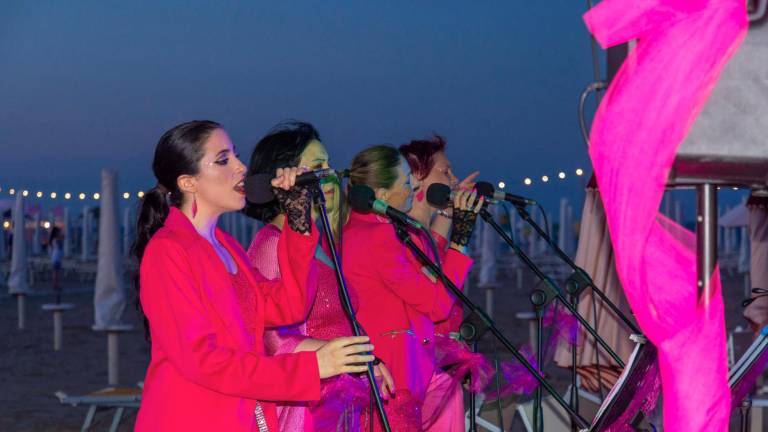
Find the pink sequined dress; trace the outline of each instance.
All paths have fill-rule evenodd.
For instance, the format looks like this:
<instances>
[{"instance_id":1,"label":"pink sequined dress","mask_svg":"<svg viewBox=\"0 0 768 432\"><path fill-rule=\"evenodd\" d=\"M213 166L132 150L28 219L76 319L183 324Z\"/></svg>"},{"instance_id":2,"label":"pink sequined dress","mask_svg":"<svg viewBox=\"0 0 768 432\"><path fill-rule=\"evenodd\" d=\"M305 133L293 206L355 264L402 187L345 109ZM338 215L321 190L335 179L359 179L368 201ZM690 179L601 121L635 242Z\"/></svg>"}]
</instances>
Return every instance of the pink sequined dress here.
<instances>
[{"instance_id":1,"label":"pink sequined dress","mask_svg":"<svg viewBox=\"0 0 768 432\"><path fill-rule=\"evenodd\" d=\"M277 405L279 427L281 431L316 431L359 430L359 410L368 403L368 387L363 379L345 374L321 381L321 398L318 402L308 403L288 403ZM306 321L298 325L266 330L264 338L268 355L293 352L297 345L307 338L329 340L339 337L352 335L352 329L339 297L339 291L334 270L329 266L327 248L323 247L316 254L316 261L318 286L315 300ZM280 274L277 259L277 245L280 235L280 229L274 225L268 224L256 233L248 250L248 257L253 267L266 278L271 280L280 279ZM351 303L356 304L353 297Z\"/></svg>"}]
</instances>

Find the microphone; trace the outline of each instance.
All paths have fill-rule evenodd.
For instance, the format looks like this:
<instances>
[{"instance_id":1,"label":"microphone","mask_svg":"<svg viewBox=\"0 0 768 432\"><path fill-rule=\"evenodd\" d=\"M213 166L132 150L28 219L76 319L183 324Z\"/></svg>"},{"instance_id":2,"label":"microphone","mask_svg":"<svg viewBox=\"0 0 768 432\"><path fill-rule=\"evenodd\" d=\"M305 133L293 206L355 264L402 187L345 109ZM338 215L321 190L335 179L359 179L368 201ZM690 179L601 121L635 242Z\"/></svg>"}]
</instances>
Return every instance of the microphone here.
<instances>
[{"instance_id":1,"label":"microphone","mask_svg":"<svg viewBox=\"0 0 768 432\"><path fill-rule=\"evenodd\" d=\"M250 202L256 204L263 204L272 201L275 197L272 188L271 181L274 177L274 174L262 173L258 173L247 177L246 176L244 189L246 193L246 199ZM306 172L297 176L295 185L300 186L305 186L315 184L327 177L333 176L344 177L349 175L349 170L344 170L338 172L330 168Z\"/></svg>"},{"instance_id":2,"label":"microphone","mask_svg":"<svg viewBox=\"0 0 768 432\"><path fill-rule=\"evenodd\" d=\"M372 211L377 214L385 216L393 221L401 224L410 226L417 229L424 229L423 225L408 215L390 206L383 201L376 199L374 191L368 185L352 185L349 194L350 205L352 209L361 212L368 212Z\"/></svg>"},{"instance_id":3,"label":"microphone","mask_svg":"<svg viewBox=\"0 0 768 432\"><path fill-rule=\"evenodd\" d=\"M531 204L536 204L536 202L526 198L511 194L495 191L493 187L489 182L476 182L476 188L478 195L486 197L486 199L501 200L509 201L516 205L520 205L525 206ZM444 208L449 206L454 197L454 193L448 185L437 183L433 183L427 190L427 201L432 205L439 208Z\"/></svg>"},{"instance_id":4,"label":"microphone","mask_svg":"<svg viewBox=\"0 0 768 432\"><path fill-rule=\"evenodd\" d=\"M499 191L495 191L495 189L491 183L483 181L475 183L475 188L480 195L500 201L507 201L517 206L537 205L537 201L524 197Z\"/></svg>"}]
</instances>

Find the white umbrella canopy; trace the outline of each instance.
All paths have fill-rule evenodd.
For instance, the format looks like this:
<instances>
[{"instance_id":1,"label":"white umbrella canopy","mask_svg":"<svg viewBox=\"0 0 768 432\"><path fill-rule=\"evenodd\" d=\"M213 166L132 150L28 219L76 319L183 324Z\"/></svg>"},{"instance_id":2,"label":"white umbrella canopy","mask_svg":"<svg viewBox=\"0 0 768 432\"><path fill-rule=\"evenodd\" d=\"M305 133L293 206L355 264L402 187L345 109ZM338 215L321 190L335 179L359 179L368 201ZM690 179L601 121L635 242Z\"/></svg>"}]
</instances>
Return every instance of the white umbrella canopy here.
<instances>
[{"instance_id":1,"label":"white umbrella canopy","mask_svg":"<svg viewBox=\"0 0 768 432\"><path fill-rule=\"evenodd\" d=\"M8 280L9 294L22 294L29 291L27 245L25 233L24 199L20 192L16 197L15 207L13 213L13 242L11 264L11 269Z\"/></svg>"},{"instance_id":2,"label":"white umbrella canopy","mask_svg":"<svg viewBox=\"0 0 768 432\"><path fill-rule=\"evenodd\" d=\"M481 238L480 261L480 271L478 277L478 287L490 287L497 286L498 255L499 251L499 237L497 232L489 226L484 226L482 232ZM488 210L496 221L498 221L499 210L499 206L494 206Z\"/></svg>"},{"instance_id":3,"label":"white umbrella canopy","mask_svg":"<svg viewBox=\"0 0 768 432\"><path fill-rule=\"evenodd\" d=\"M747 204L749 218L750 268L751 287L768 289L768 198L751 196ZM752 325L754 330L758 331L768 324L768 297L764 296L754 301L745 308L743 315Z\"/></svg>"},{"instance_id":4,"label":"white umbrella canopy","mask_svg":"<svg viewBox=\"0 0 768 432\"><path fill-rule=\"evenodd\" d=\"M748 212L745 204L741 203L727 211L719 218L718 225L725 228L743 227L748 225Z\"/></svg>"},{"instance_id":5,"label":"white umbrella canopy","mask_svg":"<svg viewBox=\"0 0 768 432\"><path fill-rule=\"evenodd\" d=\"M69 257L71 253L70 224L69 207L64 207L63 212L63 219L62 223L63 229L62 229L64 237L63 246L63 253L64 257Z\"/></svg>"},{"instance_id":6,"label":"white umbrella canopy","mask_svg":"<svg viewBox=\"0 0 768 432\"><path fill-rule=\"evenodd\" d=\"M573 226L574 223L573 218L573 212L572 208L568 203L567 198L562 198L560 204L558 239L558 247L570 256L573 254L574 237Z\"/></svg>"},{"instance_id":7,"label":"white umbrella canopy","mask_svg":"<svg viewBox=\"0 0 768 432\"><path fill-rule=\"evenodd\" d=\"M127 296L123 281L122 256L119 249L120 242L119 229L118 207L116 194L117 186L117 171L104 169L101 175L101 201L99 231L97 272L94 295L95 316L93 330L102 330L117 325L121 325L121 318L127 302Z\"/></svg>"},{"instance_id":8,"label":"white umbrella canopy","mask_svg":"<svg viewBox=\"0 0 768 432\"><path fill-rule=\"evenodd\" d=\"M90 256L89 244L90 240L90 236L89 232L90 228L90 207L86 205L87 206L83 206L82 220L81 231L81 261L87 261Z\"/></svg>"},{"instance_id":9,"label":"white umbrella canopy","mask_svg":"<svg viewBox=\"0 0 768 432\"><path fill-rule=\"evenodd\" d=\"M41 212L38 210L34 217L34 226L32 244L32 253L34 256L38 256L42 253L41 248L42 243L41 242Z\"/></svg>"}]
</instances>

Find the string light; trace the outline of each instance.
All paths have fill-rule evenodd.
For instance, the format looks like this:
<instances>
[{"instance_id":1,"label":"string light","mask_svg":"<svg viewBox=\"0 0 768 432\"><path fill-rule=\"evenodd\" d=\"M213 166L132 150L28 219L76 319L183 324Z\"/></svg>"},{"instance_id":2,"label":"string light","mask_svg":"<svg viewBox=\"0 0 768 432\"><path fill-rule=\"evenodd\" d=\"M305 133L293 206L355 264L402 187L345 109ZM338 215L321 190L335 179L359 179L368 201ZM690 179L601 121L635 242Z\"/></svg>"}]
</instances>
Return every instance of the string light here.
<instances>
[{"instance_id":1,"label":"string light","mask_svg":"<svg viewBox=\"0 0 768 432\"><path fill-rule=\"evenodd\" d=\"M41 191L39 191L36 193L36 197L38 198L42 198L43 194Z\"/></svg>"},{"instance_id":2,"label":"string light","mask_svg":"<svg viewBox=\"0 0 768 432\"><path fill-rule=\"evenodd\" d=\"M561 179L565 179L566 177L566 176L565 172L562 172L562 171L558 173L558 177Z\"/></svg>"},{"instance_id":3,"label":"string light","mask_svg":"<svg viewBox=\"0 0 768 432\"><path fill-rule=\"evenodd\" d=\"M11 225L10 221L4 221L3 226L5 229L9 229L11 226Z\"/></svg>"},{"instance_id":4,"label":"string light","mask_svg":"<svg viewBox=\"0 0 768 432\"><path fill-rule=\"evenodd\" d=\"M55 192L51 192L50 196L52 200L53 199L56 199L57 195L57 193Z\"/></svg>"},{"instance_id":5,"label":"string light","mask_svg":"<svg viewBox=\"0 0 768 432\"><path fill-rule=\"evenodd\" d=\"M543 177L541 178L543 182L547 182L549 181L549 177L547 175L543 175L545 176L541 176Z\"/></svg>"},{"instance_id":6,"label":"string light","mask_svg":"<svg viewBox=\"0 0 768 432\"><path fill-rule=\"evenodd\" d=\"M138 198L143 198L144 196L145 195L143 191L139 191L137 194Z\"/></svg>"},{"instance_id":7,"label":"string light","mask_svg":"<svg viewBox=\"0 0 768 432\"><path fill-rule=\"evenodd\" d=\"M85 193L80 193L78 196L78 197L80 200L84 200L86 197Z\"/></svg>"},{"instance_id":8,"label":"string light","mask_svg":"<svg viewBox=\"0 0 768 432\"><path fill-rule=\"evenodd\" d=\"M99 200L100 198L100 194L98 193L94 193L93 195L93 199L95 200Z\"/></svg>"},{"instance_id":9,"label":"string light","mask_svg":"<svg viewBox=\"0 0 768 432\"><path fill-rule=\"evenodd\" d=\"M72 196L71 193L67 192L64 196L65 200L67 200L71 199Z\"/></svg>"},{"instance_id":10,"label":"string light","mask_svg":"<svg viewBox=\"0 0 768 432\"><path fill-rule=\"evenodd\" d=\"M123 198L127 200L130 198L130 193L126 192L124 193L123 194Z\"/></svg>"},{"instance_id":11,"label":"string light","mask_svg":"<svg viewBox=\"0 0 768 432\"><path fill-rule=\"evenodd\" d=\"M9 191L10 196L11 195L15 195L16 192L15 189L11 188Z\"/></svg>"},{"instance_id":12,"label":"string light","mask_svg":"<svg viewBox=\"0 0 768 432\"><path fill-rule=\"evenodd\" d=\"M22 196L25 197L27 197L29 194L28 190L23 190L22 192Z\"/></svg>"},{"instance_id":13,"label":"string light","mask_svg":"<svg viewBox=\"0 0 768 432\"><path fill-rule=\"evenodd\" d=\"M524 180L524 184L528 186L530 186L532 183L532 179L530 178L525 178Z\"/></svg>"},{"instance_id":14,"label":"string light","mask_svg":"<svg viewBox=\"0 0 768 432\"><path fill-rule=\"evenodd\" d=\"M498 186L500 189L504 189L505 187L505 183L502 181L501 180L498 184Z\"/></svg>"},{"instance_id":15,"label":"string light","mask_svg":"<svg viewBox=\"0 0 768 432\"><path fill-rule=\"evenodd\" d=\"M584 172L581 168L577 168L575 171L576 175L578 176L582 176Z\"/></svg>"},{"instance_id":16,"label":"string light","mask_svg":"<svg viewBox=\"0 0 768 432\"><path fill-rule=\"evenodd\" d=\"M46 222L42 222L44 223L42 224L45 229L50 229L51 227L51 223L48 221L44 221Z\"/></svg>"}]
</instances>

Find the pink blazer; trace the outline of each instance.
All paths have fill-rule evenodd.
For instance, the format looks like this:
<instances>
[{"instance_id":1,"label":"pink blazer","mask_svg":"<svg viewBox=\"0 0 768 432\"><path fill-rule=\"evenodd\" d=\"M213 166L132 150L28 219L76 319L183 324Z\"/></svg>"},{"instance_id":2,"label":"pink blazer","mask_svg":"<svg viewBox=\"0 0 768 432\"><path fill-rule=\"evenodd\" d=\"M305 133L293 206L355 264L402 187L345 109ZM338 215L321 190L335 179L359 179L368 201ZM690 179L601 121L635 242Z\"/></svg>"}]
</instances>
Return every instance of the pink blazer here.
<instances>
[{"instance_id":1,"label":"pink blazer","mask_svg":"<svg viewBox=\"0 0 768 432\"><path fill-rule=\"evenodd\" d=\"M375 354L387 365L393 376L397 390L409 390L417 400L422 400L435 368L434 349L434 322L447 319L454 300L442 283L434 281L424 273L418 259L410 253L396 236L394 228L387 220L375 215L352 212L343 234L343 268L349 285L355 292L359 302L357 316L375 346ZM473 260L451 248L444 256L443 269L451 280L458 286L462 286ZM413 235L415 243L420 244L421 240L417 235Z\"/></svg>"},{"instance_id":2,"label":"pink blazer","mask_svg":"<svg viewBox=\"0 0 768 432\"><path fill-rule=\"evenodd\" d=\"M255 334L248 334L229 273L211 245L198 234L187 217L176 208L172 208L164 226L154 235L147 248L140 267L141 302L150 324L152 344L151 361L146 374L142 403L136 423L136 431L209 431L213 430L242 431L258 430L254 414L258 400L270 430L278 430L274 402L319 399L320 383L316 354L312 352L265 356L263 340L263 327L291 324L305 319L314 294L314 273L312 261L318 235L304 236L287 229L283 231L278 250L282 279L277 282L265 281L252 271L242 247L229 235L217 229L216 236L234 258L240 272L244 272L259 294L254 314L258 317Z\"/></svg>"}]
</instances>

